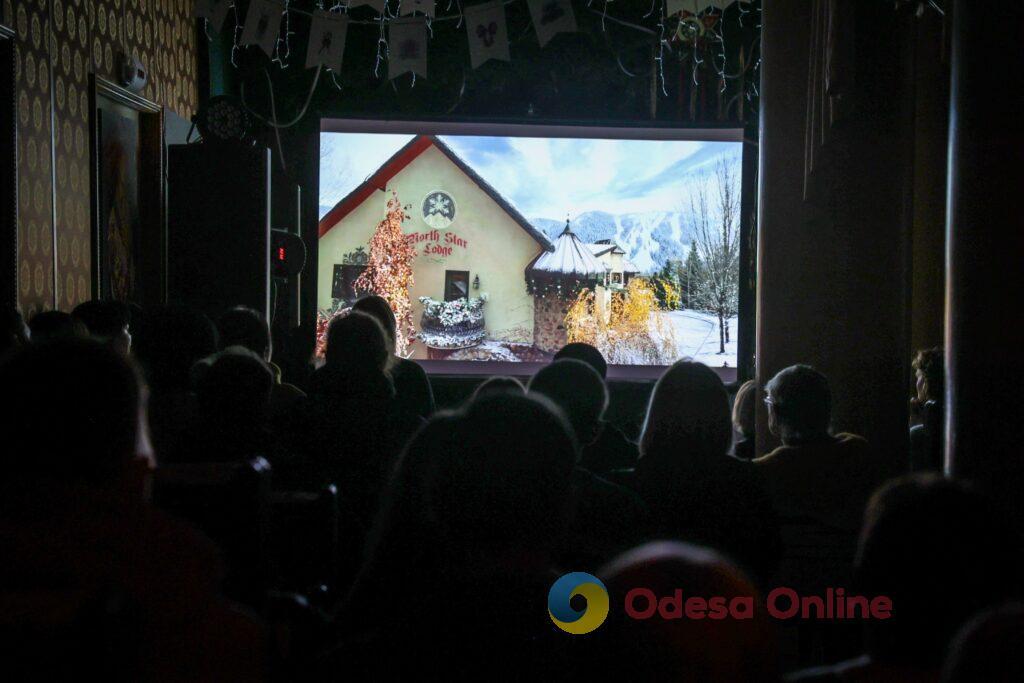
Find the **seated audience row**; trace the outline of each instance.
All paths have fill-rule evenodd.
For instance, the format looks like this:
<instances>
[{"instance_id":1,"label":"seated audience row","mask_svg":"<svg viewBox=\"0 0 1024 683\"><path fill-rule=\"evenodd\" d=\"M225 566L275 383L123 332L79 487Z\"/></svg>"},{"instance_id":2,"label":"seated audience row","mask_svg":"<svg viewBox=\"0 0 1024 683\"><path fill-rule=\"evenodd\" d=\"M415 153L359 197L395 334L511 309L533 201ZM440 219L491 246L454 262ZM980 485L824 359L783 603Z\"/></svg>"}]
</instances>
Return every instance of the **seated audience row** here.
<instances>
[{"instance_id":1,"label":"seated audience row","mask_svg":"<svg viewBox=\"0 0 1024 683\"><path fill-rule=\"evenodd\" d=\"M216 321L181 306L142 311L111 302L87 302L71 313L4 314L0 384L12 404L0 417L11 444L0 497L0 545L3 549L0 636L11 670L32 666L34 677L61 677L85 671L131 678L229 679L319 677L388 680L434 673L452 680L498 671L499 677L550 678L552 670L590 678L755 681L781 680L780 628L763 609L763 596L779 581L785 526L797 522L859 535L850 591L892 599L892 618L864 621L863 657L790 675L791 680L912 681L1016 680L1020 667L1021 582L1021 540L982 493L965 483L925 474L883 483L888 464L858 435L831 432L831 389L825 376L805 364L784 369L761 390L752 381L741 386L732 407L720 376L699 362L679 361L665 371L652 390L638 445L608 422L607 363L593 346L570 343L524 384L512 377L491 377L457 410L437 412L429 379L417 363L395 356L395 320L385 299L367 296L329 325L324 359L313 373L280 372L268 323L252 309L232 308ZM334 485L345 514L349 571L332 578L331 592L343 596L325 616L299 595L242 606L224 598L222 554L207 538L152 506L147 495L152 468L170 463L243 462L258 455L270 460L274 487L312 492ZM605 582L612 604L605 624L587 636L570 636L553 626L545 605L552 582L570 570L593 573ZM758 607L750 620L632 619L622 609L624 594L637 586L661 595L755 596ZM760 394L767 405L768 427L782 445L755 458L753 420ZM937 405L932 388L941 382L934 353L916 360L921 405ZM284 358L283 366L302 369L307 359ZM932 455L914 458L934 470Z\"/></svg>"}]
</instances>

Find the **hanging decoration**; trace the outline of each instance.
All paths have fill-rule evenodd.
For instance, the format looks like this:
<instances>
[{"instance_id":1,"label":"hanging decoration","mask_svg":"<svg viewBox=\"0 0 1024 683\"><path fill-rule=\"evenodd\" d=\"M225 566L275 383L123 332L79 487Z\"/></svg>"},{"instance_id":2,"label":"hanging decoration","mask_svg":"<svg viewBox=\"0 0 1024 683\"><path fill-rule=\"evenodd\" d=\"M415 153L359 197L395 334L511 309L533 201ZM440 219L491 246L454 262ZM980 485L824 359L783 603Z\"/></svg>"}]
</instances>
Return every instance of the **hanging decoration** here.
<instances>
[{"instance_id":1,"label":"hanging decoration","mask_svg":"<svg viewBox=\"0 0 1024 683\"><path fill-rule=\"evenodd\" d=\"M341 69L349 21L346 15L317 10L313 13L306 59L306 67L310 68L322 65L337 73Z\"/></svg>"},{"instance_id":2,"label":"hanging decoration","mask_svg":"<svg viewBox=\"0 0 1024 683\"><path fill-rule=\"evenodd\" d=\"M237 56L244 46L257 45L281 70L290 66L292 13L311 17L306 53L306 68L318 67L305 103L312 101L322 68L326 66L337 88L349 27L360 26L378 33L373 75L381 78L383 62L388 61L388 80L411 71L413 78L426 76L428 50L436 22L451 22L457 30L465 23L470 64L474 70L491 60L511 62L510 43L528 39L529 30L510 37L506 9L510 5L521 5L523 0L489 0L464 8L461 0L448 0L444 15L437 16L437 0L316 0L311 10L295 6L294 0L250 0L247 11L235 0L195 0L194 16L205 20L207 32L222 30L229 12L233 13L231 64L238 67ZM600 7L577 0L579 11L600 17L600 29L609 48L616 49L610 39L612 25L645 35L651 46L644 49L652 68L636 69L616 53L618 66L630 78L651 78L651 116L655 116L658 100L669 95L666 78L668 64L680 64L673 94L680 114L694 121L744 121L745 103L757 99L761 57L757 36L727 51L726 38L739 30L760 28L760 4L750 0L650 0L650 9L637 24L609 13L613 0L605 0ZM540 47L546 46L555 35L579 31L572 0L524 0ZM306 110L305 105L289 123L272 123L274 128L286 128L298 121ZM371 9L364 14L351 17L350 10L364 6ZM267 124L267 117L249 109L250 114ZM736 5L725 27L725 9ZM270 111L270 122L279 121L275 113Z\"/></svg>"},{"instance_id":3,"label":"hanging decoration","mask_svg":"<svg viewBox=\"0 0 1024 683\"><path fill-rule=\"evenodd\" d=\"M227 14L231 7L231 0L196 0L196 4L194 12L194 17L206 20L208 29L216 33L220 31L224 24Z\"/></svg>"},{"instance_id":4,"label":"hanging decoration","mask_svg":"<svg viewBox=\"0 0 1024 683\"><path fill-rule=\"evenodd\" d=\"M500 0L490 2L465 8L464 13L467 32L471 66L475 69L491 59L511 61L504 3Z\"/></svg>"},{"instance_id":5,"label":"hanging decoration","mask_svg":"<svg viewBox=\"0 0 1024 683\"><path fill-rule=\"evenodd\" d=\"M379 14L384 15L387 4L387 0L349 0L346 6L350 9L362 6L369 6L377 11Z\"/></svg>"},{"instance_id":6,"label":"hanging decoration","mask_svg":"<svg viewBox=\"0 0 1024 683\"><path fill-rule=\"evenodd\" d=\"M531 16L541 47L545 46L554 36L560 33L572 33L578 29L572 7L571 0L527 0Z\"/></svg>"},{"instance_id":7,"label":"hanging decoration","mask_svg":"<svg viewBox=\"0 0 1024 683\"><path fill-rule=\"evenodd\" d=\"M432 19L435 17L435 0L401 0L398 13L402 16L411 15L418 12Z\"/></svg>"},{"instance_id":8,"label":"hanging decoration","mask_svg":"<svg viewBox=\"0 0 1024 683\"><path fill-rule=\"evenodd\" d=\"M426 21L422 18L403 18L389 21L388 48L388 78L393 79L408 72L426 78L427 74L427 28Z\"/></svg>"},{"instance_id":9,"label":"hanging decoration","mask_svg":"<svg viewBox=\"0 0 1024 683\"><path fill-rule=\"evenodd\" d=\"M272 0L251 0L240 40L242 45L258 45L269 57L273 57L274 50L278 39L283 12L283 6Z\"/></svg>"}]
</instances>

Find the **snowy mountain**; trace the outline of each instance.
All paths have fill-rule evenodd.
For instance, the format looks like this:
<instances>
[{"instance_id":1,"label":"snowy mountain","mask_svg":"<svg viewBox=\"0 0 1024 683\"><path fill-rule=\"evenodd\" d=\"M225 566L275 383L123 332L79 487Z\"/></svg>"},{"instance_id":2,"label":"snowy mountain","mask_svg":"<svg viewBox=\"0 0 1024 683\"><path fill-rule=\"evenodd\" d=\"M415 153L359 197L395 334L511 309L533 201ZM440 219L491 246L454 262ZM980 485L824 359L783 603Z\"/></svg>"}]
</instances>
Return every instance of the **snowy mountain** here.
<instances>
[{"instance_id":1,"label":"snowy mountain","mask_svg":"<svg viewBox=\"0 0 1024 683\"><path fill-rule=\"evenodd\" d=\"M584 242L593 243L603 239L612 239L625 250L629 259L644 273L657 272L668 260L685 260L693 237L681 212L650 212L619 214L592 211L580 215L571 222L572 231ZM531 223L553 240L558 236L564 227L564 221L542 218L533 218Z\"/></svg>"}]
</instances>

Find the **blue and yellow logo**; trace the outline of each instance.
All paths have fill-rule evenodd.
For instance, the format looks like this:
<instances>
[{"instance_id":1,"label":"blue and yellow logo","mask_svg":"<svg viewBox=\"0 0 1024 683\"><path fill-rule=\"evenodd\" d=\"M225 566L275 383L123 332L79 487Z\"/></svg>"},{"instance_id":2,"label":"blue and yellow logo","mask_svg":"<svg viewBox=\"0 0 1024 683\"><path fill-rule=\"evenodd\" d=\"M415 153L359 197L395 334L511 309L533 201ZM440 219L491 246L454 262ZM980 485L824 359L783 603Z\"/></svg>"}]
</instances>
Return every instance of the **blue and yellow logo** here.
<instances>
[{"instance_id":1,"label":"blue and yellow logo","mask_svg":"<svg viewBox=\"0 0 1024 683\"><path fill-rule=\"evenodd\" d=\"M582 572L572 572L562 576L551 587L548 597L548 606L549 616L557 627L571 634L584 634L592 632L604 622L609 612L609 599L607 590L603 583L593 575ZM579 595L586 599L586 607L582 610L575 610L570 602L573 597Z\"/></svg>"}]
</instances>

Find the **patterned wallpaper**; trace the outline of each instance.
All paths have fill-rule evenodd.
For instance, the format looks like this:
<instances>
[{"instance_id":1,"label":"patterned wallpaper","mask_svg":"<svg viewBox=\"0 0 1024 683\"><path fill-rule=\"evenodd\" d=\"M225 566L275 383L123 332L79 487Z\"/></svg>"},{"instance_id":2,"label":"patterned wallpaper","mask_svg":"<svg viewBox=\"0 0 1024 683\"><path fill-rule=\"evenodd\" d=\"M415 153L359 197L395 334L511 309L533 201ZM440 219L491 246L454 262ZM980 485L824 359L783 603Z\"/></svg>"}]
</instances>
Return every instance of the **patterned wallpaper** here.
<instances>
[{"instance_id":1,"label":"patterned wallpaper","mask_svg":"<svg viewBox=\"0 0 1024 683\"><path fill-rule=\"evenodd\" d=\"M16 30L15 53L18 124L18 197L19 301L27 316L38 310L55 307L66 310L91 297L90 190L92 181L89 160L89 72L116 80L117 53L123 47L139 58L149 71L149 80L141 95L187 118L194 112L198 101L195 21L191 18L192 0L3 0L4 22Z\"/></svg>"}]
</instances>

